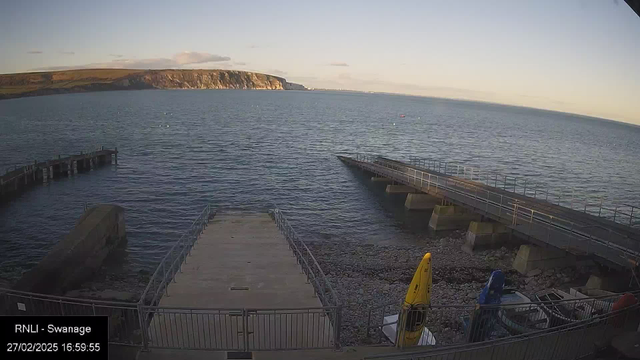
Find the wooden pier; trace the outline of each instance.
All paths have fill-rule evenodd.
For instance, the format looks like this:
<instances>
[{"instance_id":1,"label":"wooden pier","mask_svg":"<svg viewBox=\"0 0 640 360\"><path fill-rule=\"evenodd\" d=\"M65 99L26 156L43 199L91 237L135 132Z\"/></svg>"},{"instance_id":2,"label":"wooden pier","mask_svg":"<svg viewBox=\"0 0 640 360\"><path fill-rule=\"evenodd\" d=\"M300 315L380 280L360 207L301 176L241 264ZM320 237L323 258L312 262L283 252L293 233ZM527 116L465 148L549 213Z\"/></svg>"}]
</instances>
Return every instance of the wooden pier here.
<instances>
[{"instance_id":1,"label":"wooden pier","mask_svg":"<svg viewBox=\"0 0 640 360\"><path fill-rule=\"evenodd\" d=\"M99 150L91 151L65 157L58 156L58 158L40 162L34 161L34 164L16 167L12 170L8 169L6 173L0 177L0 201L6 200L21 193L21 192L34 185L40 183L46 183L52 179L64 176L71 176L80 172L90 171L104 164L110 164L113 160L117 165L117 148L114 150L105 149L102 146Z\"/></svg>"}]
</instances>

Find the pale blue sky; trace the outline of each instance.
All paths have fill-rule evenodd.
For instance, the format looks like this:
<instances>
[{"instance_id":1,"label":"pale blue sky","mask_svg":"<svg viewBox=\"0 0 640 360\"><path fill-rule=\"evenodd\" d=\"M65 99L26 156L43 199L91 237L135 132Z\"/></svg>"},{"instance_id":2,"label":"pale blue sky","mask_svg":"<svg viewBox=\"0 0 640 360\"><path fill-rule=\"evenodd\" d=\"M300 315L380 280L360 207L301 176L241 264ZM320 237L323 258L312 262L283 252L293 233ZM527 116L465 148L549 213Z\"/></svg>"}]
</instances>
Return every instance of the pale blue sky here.
<instances>
[{"instance_id":1,"label":"pale blue sky","mask_svg":"<svg viewBox=\"0 0 640 360\"><path fill-rule=\"evenodd\" d=\"M383 91L486 101L543 108L597 116L640 124L640 108L637 104L640 80L640 19L623 0L618 0L392 1L143 1L4 1L0 13L0 74L56 67L220 68L268 72L311 87Z\"/></svg>"}]
</instances>

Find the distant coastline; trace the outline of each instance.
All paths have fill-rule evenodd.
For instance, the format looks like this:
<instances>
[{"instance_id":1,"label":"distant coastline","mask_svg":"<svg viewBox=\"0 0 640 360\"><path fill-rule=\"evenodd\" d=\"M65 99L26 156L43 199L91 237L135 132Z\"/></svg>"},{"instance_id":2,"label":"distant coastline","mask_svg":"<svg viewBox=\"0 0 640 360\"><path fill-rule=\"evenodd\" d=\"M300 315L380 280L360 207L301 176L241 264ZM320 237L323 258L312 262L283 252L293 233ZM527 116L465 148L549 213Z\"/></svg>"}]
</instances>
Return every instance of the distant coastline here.
<instances>
[{"instance_id":1,"label":"distant coastline","mask_svg":"<svg viewBox=\"0 0 640 360\"><path fill-rule=\"evenodd\" d=\"M84 69L78 70L8 74L0 74L0 99L82 92L149 89L253 89L276 90L307 90L303 85L292 83L281 77L259 73L231 70L178 70L172 69L158 70L110 69Z\"/></svg>"}]
</instances>

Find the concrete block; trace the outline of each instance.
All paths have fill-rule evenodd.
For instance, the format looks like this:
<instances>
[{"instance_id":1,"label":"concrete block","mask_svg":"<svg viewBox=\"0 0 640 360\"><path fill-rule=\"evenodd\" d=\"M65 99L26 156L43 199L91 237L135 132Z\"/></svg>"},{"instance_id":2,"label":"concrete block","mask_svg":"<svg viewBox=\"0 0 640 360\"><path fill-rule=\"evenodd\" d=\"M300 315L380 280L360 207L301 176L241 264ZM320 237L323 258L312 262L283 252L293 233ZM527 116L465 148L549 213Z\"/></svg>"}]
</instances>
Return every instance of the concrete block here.
<instances>
[{"instance_id":1,"label":"concrete block","mask_svg":"<svg viewBox=\"0 0 640 360\"><path fill-rule=\"evenodd\" d=\"M624 291L629 281L629 277L622 274L612 275L604 276L606 275L597 275L591 274L584 288L602 290L613 292L617 292Z\"/></svg>"},{"instance_id":2,"label":"concrete block","mask_svg":"<svg viewBox=\"0 0 640 360\"><path fill-rule=\"evenodd\" d=\"M435 206L440 204L441 200L436 197L427 194L419 193L408 193L405 202L405 207L410 210L434 210Z\"/></svg>"},{"instance_id":3,"label":"concrete block","mask_svg":"<svg viewBox=\"0 0 640 360\"><path fill-rule=\"evenodd\" d=\"M73 229L32 269L24 274L15 286L15 290L52 294L63 294L91 277L100 267L107 256L126 236L124 208L114 205L99 205L87 210L80 218Z\"/></svg>"},{"instance_id":4,"label":"concrete block","mask_svg":"<svg viewBox=\"0 0 640 360\"><path fill-rule=\"evenodd\" d=\"M489 248L496 247L509 240L511 232L509 228L499 223L483 222L474 221L470 222L466 237L465 243L463 246L464 250L472 250L476 248Z\"/></svg>"},{"instance_id":5,"label":"concrete block","mask_svg":"<svg viewBox=\"0 0 640 360\"><path fill-rule=\"evenodd\" d=\"M432 215L429 222L429 227L434 230L450 230L463 229L468 227L471 221L480 221L481 216L472 212L467 211L465 208L457 206L447 206L435 205Z\"/></svg>"},{"instance_id":6,"label":"concrete block","mask_svg":"<svg viewBox=\"0 0 640 360\"><path fill-rule=\"evenodd\" d=\"M371 181L373 182L377 182L392 183L393 181L393 180L388 178L382 177L371 177Z\"/></svg>"},{"instance_id":7,"label":"concrete block","mask_svg":"<svg viewBox=\"0 0 640 360\"><path fill-rule=\"evenodd\" d=\"M387 185L386 190L387 193L410 193L417 192L417 190L409 186L401 185Z\"/></svg>"},{"instance_id":8,"label":"concrete block","mask_svg":"<svg viewBox=\"0 0 640 360\"><path fill-rule=\"evenodd\" d=\"M547 269L559 267L575 266L576 260L574 256L562 250L554 248L544 248L533 245L521 245L513 264L513 268L524 275L535 269L545 270Z\"/></svg>"}]
</instances>

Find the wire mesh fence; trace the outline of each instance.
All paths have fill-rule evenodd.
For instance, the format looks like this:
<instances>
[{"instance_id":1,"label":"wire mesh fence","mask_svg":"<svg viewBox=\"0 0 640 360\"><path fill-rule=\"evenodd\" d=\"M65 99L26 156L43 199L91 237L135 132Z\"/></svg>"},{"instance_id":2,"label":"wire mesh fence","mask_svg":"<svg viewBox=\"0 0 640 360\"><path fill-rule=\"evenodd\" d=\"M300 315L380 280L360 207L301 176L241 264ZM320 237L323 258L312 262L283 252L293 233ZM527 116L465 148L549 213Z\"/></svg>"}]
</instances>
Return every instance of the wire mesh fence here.
<instances>
[{"instance_id":1,"label":"wire mesh fence","mask_svg":"<svg viewBox=\"0 0 640 360\"><path fill-rule=\"evenodd\" d=\"M113 344L136 345L142 345L142 334L137 304L133 303L88 300L55 296L4 289L0 289L0 315L43 315L66 316L84 315L95 316L109 316L109 342Z\"/></svg>"},{"instance_id":2,"label":"wire mesh fence","mask_svg":"<svg viewBox=\"0 0 640 360\"><path fill-rule=\"evenodd\" d=\"M438 347L434 347L419 351L412 350L393 354L385 354L367 357L364 359L427 360L461 360L465 359L484 360L513 359L531 360L537 359L572 360L581 359L594 354L605 346L615 337L625 332L632 331L637 331L640 320L640 305L636 304L631 306L587 319L549 329L535 331L505 338L477 343Z\"/></svg>"},{"instance_id":3,"label":"wire mesh fence","mask_svg":"<svg viewBox=\"0 0 640 360\"><path fill-rule=\"evenodd\" d=\"M618 294L580 298L574 297L560 300L532 301L514 291L513 299L520 303L507 303L499 305L433 305L428 307L403 309L402 303L383 304L370 309L368 313L366 335L373 343L395 343L402 340L407 332L416 332L416 328L426 328L423 333L424 343L436 347L460 344L483 342L543 331L551 331L556 328L574 324L613 312L615 302L621 299L624 294ZM631 296L639 296L640 292L631 292ZM538 299L549 299L540 295ZM400 341L397 346L404 347Z\"/></svg>"}]
</instances>

